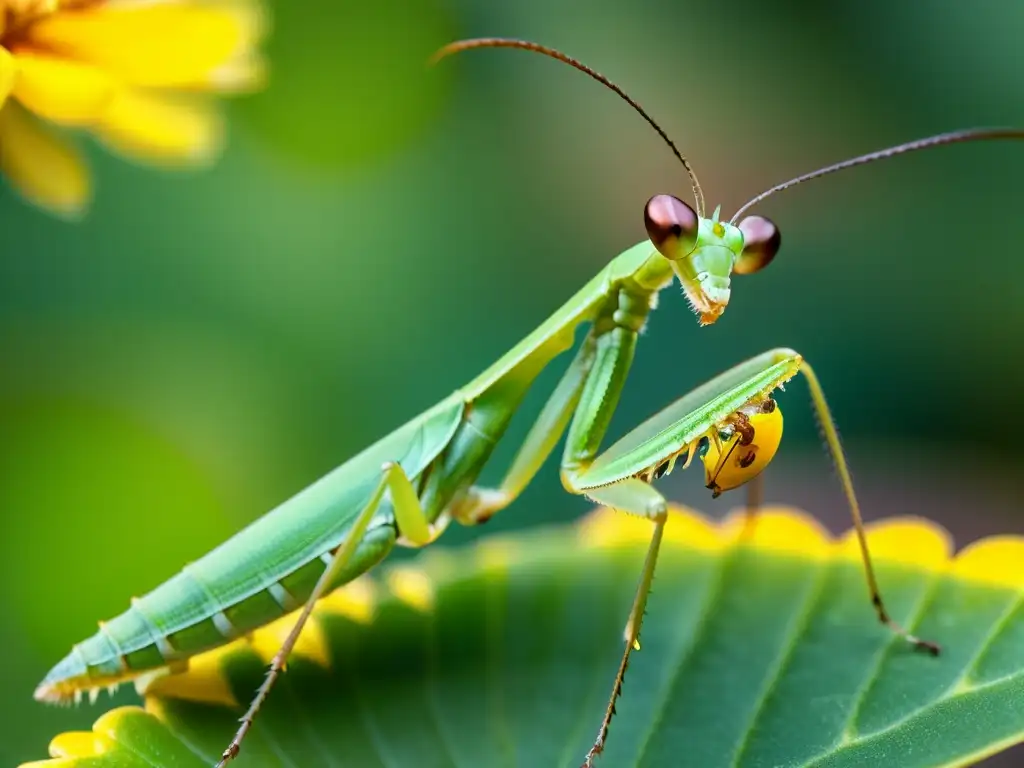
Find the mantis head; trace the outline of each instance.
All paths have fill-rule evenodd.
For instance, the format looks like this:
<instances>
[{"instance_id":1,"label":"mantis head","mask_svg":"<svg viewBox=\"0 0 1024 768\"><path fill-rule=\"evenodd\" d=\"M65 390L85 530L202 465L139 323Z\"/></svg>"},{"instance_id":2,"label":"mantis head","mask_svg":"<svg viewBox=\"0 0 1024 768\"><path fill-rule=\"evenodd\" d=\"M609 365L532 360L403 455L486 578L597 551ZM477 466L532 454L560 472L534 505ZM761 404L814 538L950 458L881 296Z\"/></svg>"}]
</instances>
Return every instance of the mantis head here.
<instances>
[{"instance_id":1,"label":"mantis head","mask_svg":"<svg viewBox=\"0 0 1024 768\"><path fill-rule=\"evenodd\" d=\"M699 316L701 325L713 324L725 310L729 300L731 274L750 274L758 271L771 262L779 248L781 241L779 230L769 219L754 215L746 217L737 225L719 220L720 209L716 209L711 219L699 216L688 204L671 195L657 195L649 200L645 208L645 224L649 238L660 254L669 260L693 309Z\"/></svg>"},{"instance_id":2,"label":"mantis head","mask_svg":"<svg viewBox=\"0 0 1024 768\"><path fill-rule=\"evenodd\" d=\"M722 492L736 488L750 481L764 470L774 457L781 442L783 430L783 420L781 410L773 399L768 398L758 405L749 407L735 413L732 421L719 430L718 440L711 439L702 458L705 468L706 487L713 491L713 497L719 496Z\"/></svg>"}]
</instances>

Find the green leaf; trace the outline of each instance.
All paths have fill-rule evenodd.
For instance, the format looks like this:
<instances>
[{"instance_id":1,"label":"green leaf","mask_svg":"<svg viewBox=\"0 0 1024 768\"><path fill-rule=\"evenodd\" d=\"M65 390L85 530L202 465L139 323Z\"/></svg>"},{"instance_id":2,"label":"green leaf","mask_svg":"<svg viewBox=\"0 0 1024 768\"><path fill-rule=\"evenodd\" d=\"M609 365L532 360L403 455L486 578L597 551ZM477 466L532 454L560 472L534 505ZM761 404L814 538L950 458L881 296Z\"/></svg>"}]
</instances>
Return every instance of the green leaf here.
<instances>
[{"instance_id":1,"label":"green leaf","mask_svg":"<svg viewBox=\"0 0 1024 768\"><path fill-rule=\"evenodd\" d=\"M895 619L944 646L939 658L917 653L878 624L868 601L855 538L832 541L808 517L788 509L767 510L753 531L743 530L737 517L718 527L691 513L675 511L669 524L638 653L634 653L600 766L899 766L905 768L966 765L1024 739L1024 539L987 538L950 560L948 535L927 521L892 520L871 528L870 540L887 606ZM576 526L493 539L463 550L428 549L412 566L392 566L336 592L320 605L300 648L246 741L236 766L577 766L595 735L621 651L622 631L650 531L649 523L601 510ZM120 707L100 717L92 732L63 734L52 742L50 767L211 766L233 732L240 709L225 702L247 702L288 625L284 620L245 640L194 659L187 673L162 676L147 686L145 707Z\"/></svg>"}]
</instances>

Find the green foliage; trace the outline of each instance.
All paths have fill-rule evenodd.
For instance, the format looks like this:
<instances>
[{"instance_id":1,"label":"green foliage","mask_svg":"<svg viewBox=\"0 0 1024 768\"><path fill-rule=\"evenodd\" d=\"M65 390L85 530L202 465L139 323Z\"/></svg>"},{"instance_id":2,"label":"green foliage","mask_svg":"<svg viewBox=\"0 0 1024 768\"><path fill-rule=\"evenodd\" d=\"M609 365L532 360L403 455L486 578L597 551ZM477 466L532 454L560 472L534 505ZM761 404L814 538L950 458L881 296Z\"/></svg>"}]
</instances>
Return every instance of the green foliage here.
<instances>
[{"instance_id":1,"label":"green foliage","mask_svg":"<svg viewBox=\"0 0 1024 768\"><path fill-rule=\"evenodd\" d=\"M917 653L874 621L853 540L830 541L804 515L777 509L765 515L752 535L738 535L736 525L714 527L692 514L675 516L669 526L639 651L634 654L601 766L830 766L898 765L902 768L963 765L1024 739L1024 640L1020 571L1024 542L1015 538L988 539L950 560L946 534L927 522L892 521L871 531L885 597L893 616L945 647L938 659ZM301 650L261 715L236 766L578 766L599 723L621 647L621 631L643 555L649 524L601 511L577 526L497 539L462 550L430 550L413 566L390 566L372 585L363 581L329 598L319 607ZM49 767L210 766L228 740L239 712L215 701L231 697L244 702L262 677L264 661L288 624L280 623L198 660L186 674L160 678L147 691L146 710L125 706L100 717L92 733L63 734L52 743Z\"/></svg>"},{"instance_id":2,"label":"green foliage","mask_svg":"<svg viewBox=\"0 0 1024 768\"><path fill-rule=\"evenodd\" d=\"M406 147L438 116L448 91L450 71L433 70L425 64L431 53L456 35L456 24L443 4L433 0L378 0L373 3L338 3L331 0L311 0L301 3L277 3L272 7L273 33L266 46L273 67L271 88L239 105L235 111L243 124L266 141L279 156L328 179L342 169L371 165Z\"/></svg>"}]
</instances>

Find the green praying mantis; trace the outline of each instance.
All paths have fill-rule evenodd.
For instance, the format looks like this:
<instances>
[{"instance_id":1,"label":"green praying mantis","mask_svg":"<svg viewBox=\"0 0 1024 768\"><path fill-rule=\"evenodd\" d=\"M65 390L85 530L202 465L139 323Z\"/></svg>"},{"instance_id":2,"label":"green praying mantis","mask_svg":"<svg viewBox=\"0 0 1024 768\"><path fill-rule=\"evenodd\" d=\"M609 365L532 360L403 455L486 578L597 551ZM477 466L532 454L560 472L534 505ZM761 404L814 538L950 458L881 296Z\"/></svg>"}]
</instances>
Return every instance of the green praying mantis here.
<instances>
[{"instance_id":1,"label":"green praying mantis","mask_svg":"<svg viewBox=\"0 0 1024 768\"><path fill-rule=\"evenodd\" d=\"M870 598L879 621L914 646L937 655L938 645L911 635L888 616L873 571L858 504L844 454L820 384L812 368L793 349L774 349L743 362L685 395L602 451L601 447L630 370L639 336L662 291L677 279L702 325L713 324L729 304L731 275L755 273L771 262L782 244L778 228L765 217L742 214L768 196L799 183L854 166L929 147L971 141L1024 138L1022 129L978 129L942 134L864 155L799 176L756 195L726 222L717 210L708 218L699 182L687 159L642 107L603 75L557 50L517 39L485 38L454 42L437 52L435 60L471 48L510 47L543 54L575 67L623 97L659 134L688 172L697 208L669 195L653 196L645 206L646 240L620 254L530 334L475 379L330 472L143 597L82 642L50 671L34 693L38 700L60 703L100 689L178 669L195 655L227 643L297 609L302 608L218 765L222 768L236 756L319 598L375 566L397 545L423 547L435 541L452 521L475 526L514 502L566 434L560 469L566 491L652 521L652 536L624 633L624 650L594 743L583 762L587 767L603 749L631 652L639 647L639 633L667 516L667 502L651 483L700 456L705 469L705 484L716 495L755 480L771 461L781 441L783 420L772 392L802 371L858 533ZM499 486L491 488L475 484L537 376L564 352L578 350L532 425ZM577 330L588 327L577 345Z\"/></svg>"}]
</instances>

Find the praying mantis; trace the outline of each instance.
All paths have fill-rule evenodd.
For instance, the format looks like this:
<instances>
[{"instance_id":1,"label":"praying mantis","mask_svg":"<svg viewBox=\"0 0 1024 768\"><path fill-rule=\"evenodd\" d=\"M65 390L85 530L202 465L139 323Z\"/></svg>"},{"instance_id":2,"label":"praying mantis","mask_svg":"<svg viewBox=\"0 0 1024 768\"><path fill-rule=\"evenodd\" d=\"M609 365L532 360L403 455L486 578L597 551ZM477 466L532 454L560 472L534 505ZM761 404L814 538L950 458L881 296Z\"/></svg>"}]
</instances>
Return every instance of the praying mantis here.
<instances>
[{"instance_id":1,"label":"praying mantis","mask_svg":"<svg viewBox=\"0 0 1024 768\"><path fill-rule=\"evenodd\" d=\"M377 565L397 545L420 547L433 543L453 520L463 525L480 525L518 498L565 435L559 474L567 492L651 520L652 535L624 632L624 649L597 735L583 762L588 767L603 749L631 652L639 647L640 628L667 517L667 502L652 484L677 466L687 467L698 456L705 468L705 485L716 495L754 481L774 457L782 438L782 413L772 393L799 373L803 373L858 534L870 598L879 621L914 647L937 655L940 646L910 634L888 616L873 570L856 495L838 435L817 375L799 353L785 348L771 350L735 366L672 403L605 449L601 448L628 375L640 335L663 290L678 280L701 325L714 324L730 302L732 274L750 275L769 265L782 245L778 227L766 217L743 214L770 195L815 178L899 154L952 143L1024 138L1024 128L973 129L936 135L867 154L801 175L760 193L725 221L717 209L707 217L703 194L690 163L648 113L612 81L577 60L546 46L516 39L480 38L450 43L433 60L473 48L514 47L554 58L583 72L619 95L654 128L688 172L696 208L671 195L656 195L645 204L647 239L617 256L552 315L480 375L292 497L146 595L78 645L50 671L34 693L37 700L62 702L131 680L138 681L181 668L193 656L229 642L301 607L292 629L273 658L265 677L217 766L234 760L319 598ZM481 487L476 482L536 378L559 356L575 347L577 351L528 432L498 487Z\"/></svg>"}]
</instances>

